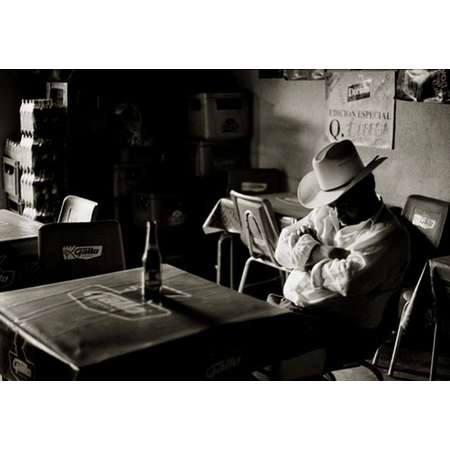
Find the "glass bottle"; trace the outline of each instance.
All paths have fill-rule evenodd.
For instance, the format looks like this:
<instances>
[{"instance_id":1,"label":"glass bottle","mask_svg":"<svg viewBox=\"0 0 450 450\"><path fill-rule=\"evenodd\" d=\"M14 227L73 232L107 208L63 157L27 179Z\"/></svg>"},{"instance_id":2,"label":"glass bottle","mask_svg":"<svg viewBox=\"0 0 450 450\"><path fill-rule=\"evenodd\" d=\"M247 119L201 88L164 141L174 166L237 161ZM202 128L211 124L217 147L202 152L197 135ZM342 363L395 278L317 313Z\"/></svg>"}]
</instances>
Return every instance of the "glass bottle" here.
<instances>
[{"instance_id":1,"label":"glass bottle","mask_svg":"<svg viewBox=\"0 0 450 450\"><path fill-rule=\"evenodd\" d=\"M161 255L158 242L157 231L157 222L153 220L151 221L147 221L146 228L146 236L145 247L142 259L142 302L151 301L157 303L161 303L162 298L161 293L162 282L161 279Z\"/></svg>"}]
</instances>

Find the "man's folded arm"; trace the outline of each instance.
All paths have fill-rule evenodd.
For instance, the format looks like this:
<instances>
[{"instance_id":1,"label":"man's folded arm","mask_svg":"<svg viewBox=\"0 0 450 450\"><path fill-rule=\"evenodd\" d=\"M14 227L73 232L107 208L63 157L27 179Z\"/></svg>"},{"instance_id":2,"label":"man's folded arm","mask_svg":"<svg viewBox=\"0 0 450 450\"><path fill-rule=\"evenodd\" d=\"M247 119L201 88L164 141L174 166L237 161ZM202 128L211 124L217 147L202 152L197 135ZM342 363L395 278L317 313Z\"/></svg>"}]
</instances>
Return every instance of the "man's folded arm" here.
<instances>
[{"instance_id":1,"label":"man's folded arm","mask_svg":"<svg viewBox=\"0 0 450 450\"><path fill-rule=\"evenodd\" d=\"M401 250L408 251L401 245L405 238L399 230L383 229L362 243L344 258L325 258L315 264L311 270L311 280L314 287L321 287L337 293L345 297L351 295L366 294L375 288L385 279L387 271L396 270L400 273L404 270L407 259L398 255Z\"/></svg>"}]
</instances>

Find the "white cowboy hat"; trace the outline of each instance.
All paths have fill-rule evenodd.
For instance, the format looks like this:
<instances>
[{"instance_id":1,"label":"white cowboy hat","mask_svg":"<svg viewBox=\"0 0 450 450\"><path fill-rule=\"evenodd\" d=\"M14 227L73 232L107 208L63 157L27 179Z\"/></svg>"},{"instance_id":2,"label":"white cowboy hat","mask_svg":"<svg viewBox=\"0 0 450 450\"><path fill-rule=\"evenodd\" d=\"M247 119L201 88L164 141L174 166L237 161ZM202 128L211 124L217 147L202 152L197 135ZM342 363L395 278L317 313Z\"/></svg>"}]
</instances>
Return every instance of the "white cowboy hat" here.
<instances>
[{"instance_id":1,"label":"white cowboy hat","mask_svg":"<svg viewBox=\"0 0 450 450\"><path fill-rule=\"evenodd\" d=\"M314 156L312 163L313 170L303 177L298 186L297 194L299 202L306 208L314 208L330 204L340 197L368 175L387 158L376 156L365 167L353 143L349 140L344 140L339 142L329 144Z\"/></svg>"}]
</instances>

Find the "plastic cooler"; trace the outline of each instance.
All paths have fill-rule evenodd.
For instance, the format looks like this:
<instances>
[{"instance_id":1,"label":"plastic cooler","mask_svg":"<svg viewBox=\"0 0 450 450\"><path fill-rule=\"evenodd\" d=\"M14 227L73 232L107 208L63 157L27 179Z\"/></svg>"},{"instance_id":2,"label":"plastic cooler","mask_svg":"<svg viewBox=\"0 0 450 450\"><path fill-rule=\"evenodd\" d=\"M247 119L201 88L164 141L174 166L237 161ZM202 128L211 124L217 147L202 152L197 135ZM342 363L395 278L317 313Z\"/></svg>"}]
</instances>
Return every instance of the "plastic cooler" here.
<instances>
[{"instance_id":1,"label":"plastic cooler","mask_svg":"<svg viewBox=\"0 0 450 450\"><path fill-rule=\"evenodd\" d=\"M191 143L191 156L190 160L193 167L193 172L195 176L203 177L215 174L219 172L225 173L233 169L247 167L248 163L248 147L243 142L215 142L200 141Z\"/></svg>"},{"instance_id":2,"label":"plastic cooler","mask_svg":"<svg viewBox=\"0 0 450 450\"><path fill-rule=\"evenodd\" d=\"M192 137L204 140L216 140L241 139L249 136L249 95L245 93L202 93L191 96L189 104L189 132Z\"/></svg>"}]
</instances>

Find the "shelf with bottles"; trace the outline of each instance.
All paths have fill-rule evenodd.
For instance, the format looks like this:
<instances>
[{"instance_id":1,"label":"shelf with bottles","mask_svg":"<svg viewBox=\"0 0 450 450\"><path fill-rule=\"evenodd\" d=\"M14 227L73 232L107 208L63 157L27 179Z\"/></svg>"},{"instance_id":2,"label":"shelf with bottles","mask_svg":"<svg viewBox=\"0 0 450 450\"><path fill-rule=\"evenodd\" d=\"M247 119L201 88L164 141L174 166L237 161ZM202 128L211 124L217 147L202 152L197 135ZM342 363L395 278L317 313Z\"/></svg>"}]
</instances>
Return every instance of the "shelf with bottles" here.
<instances>
[{"instance_id":1,"label":"shelf with bottles","mask_svg":"<svg viewBox=\"0 0 450 450\"><path fill-rule=\"evenodd\" d=\"M56 217L60 202L60 197L57 183L55 183L53 175L45 171L32 172L27 170L23 172L20 181L20 186L22 210L22 215L33 220L37 220L43 222L52 222Z\"/></svg>"},{"instance_id":2,"label":"shelf with bottles","mask_svg":"<svg viewBox=\"0 0 450 450\"><path fill-rule=\"evenodd\" d=\"M3 172L7 171L8 177L3 177L5 190L24 216L44 222L49 222L56 219L61 198L66 183L64 165L64 154L66 150L66 110L53 104L51 99L25 99L21 101L20 112L20 141L7 139L5 145L5 157L3 163ZM11 193L13 187L17 189Z\"/></svg>"},{"instance_id":3,"label":"shelf with bottles","mask_svg":"<svg viewBox=\"0 0 450 450\"><path fill-rule=\"evenodd\" d=\"M19 143L7 139L5 150L5 156L3 160L4 180L5 191L14 196L14 200L20 204L23 215L29 218L45 222L52 221L56 216L60 197L59 193L62 189L64 182L61 178L59 151L54 140L37 138L30 136L23 135Z\"/></svg>"},{"instance_id":4,"label":"shelf with bottles","mask_svg":"<svg viewBox=\"0 0 450 450\"><path fill-rule=\"evenodd\" d=\"M67 120L66 119L66 109L55 105L51 99L23 99L19 110L20 116L20 122L21 134L29 137L50 138L54 139L59 136L65 136Z\"/></svg>"},{"instance_id":5,"label":"shelf with bottles","mask_svg":"<svg viewBox=\"0 0 450 450\"><path fill-rule=\"evenodd\" d=\"M21 170L37 171L45 169L48 170L56 170L55 166L60 155L63 143L48 139L37 138L30 136L22 135L20 142L15 142L8 139L5 146L5 155L18 162Z\"/></svg>"}]
</instances>

